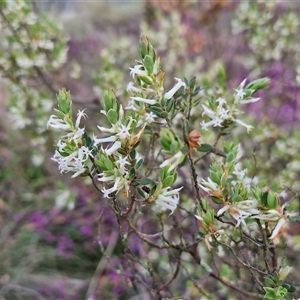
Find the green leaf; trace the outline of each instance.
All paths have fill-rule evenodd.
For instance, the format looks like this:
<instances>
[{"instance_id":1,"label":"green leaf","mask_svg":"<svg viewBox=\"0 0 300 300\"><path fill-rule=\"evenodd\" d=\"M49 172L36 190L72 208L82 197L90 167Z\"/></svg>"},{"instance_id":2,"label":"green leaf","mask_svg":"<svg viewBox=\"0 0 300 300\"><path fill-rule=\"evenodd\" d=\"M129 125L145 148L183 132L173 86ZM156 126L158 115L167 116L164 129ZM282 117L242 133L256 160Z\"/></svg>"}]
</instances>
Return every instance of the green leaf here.
<instances>
[{"instance_id":1,"label":"green leaf","mask_svg":"<svg viewBox=\"0 0 300 300\"><path fill-rule=\"evenodd\" d=\"M153 181L149 178L143 178L140 182L141 185L147 185L152 183Z\"/></svg>"},{"instance_id":2,"label":"green leaf","mask_svg":"<svg viewBox=\"0 0 300 300\"><path fill-rule=\"evenodd\" d=\"M275 284L275 283L273 279L272 280L272 276L266 276L268 277L264 278L265 283L270 286L276 285Z\"/></svg>"},{"instance_id":3,"label":"green leaf","mask_svg":"<svg viewBox=\"0 0 300 300\"><path fill-rule=\"evenodd\" d=\"M166 177L163 181L163 188L166 188L171 186L174 182L174 176L170 175Z\"/></svg>"},{"instance_id":4,"label":"green leaf","mask_svg":"<svg viewBox=\"0 0 300 300\"><path fill-rule=\"evenodd\" d=\"M83 135L83 139L85 140L85 143L88 148L92 146L93 145L93 141L89 136L86 131L85 131Z\"/></svg>"},{"instance_id":5,"label":"green leaf","mask_svg":"<svg viewBox=\"0 0 300 300\"><path fill-rule=\"evenodd\" d=\"M146 197L143 191L139 188L137 188L137 190L141 197L146 198Z\"/></svg>"},{"instance_id":6,"label":"green leaf","mask_svg":"<svg viewBox=\"0 0 300 300\"><path fill-rule=\"evenodd\" d=\"M223 66L222 65L219 69L218 74L218 82L221 87L225 87L226 85L226 74L225 70Z\"/></svg>"},{"instance_id":7,"label":"green leaf","mask_svg":"<svg viewBox=\"0 0 300 300\"><path fill-rule=\"evenodd\" d=\"M185 155L187 155L189 152L189 147L188 146L184 146L181 150L181 152Z\"/></svg>"},{"instance_id":8,"label":"green leaf","mask_svg":"<svg viewBox=\"0 0 300 300\"><path fill-rule=\"evenodd\" d=\"M147 54L144 58L143 63L144 61L144 65L148 73L151 74L153 73L153 62L152 58L148 55Z\"/></svg>"},{"instance_id":9,"label":"green leaf","mask_svg":"<svg viewBox=\"0 0 300 300\"><path fill-rule=\"evenodd\" d=\"M219 185L220 183L220 178L216 172L212 171L210 173L210 179L214 182Z\"/></svg>"},{"instance_id":10,"label":"green leaf","mask_svg":"<svg viewBox=\"0 0 300 300\"><path fill-rule=\"evenodd\" d=\"M261 202L263 206L267 206L267 203L268 191L265 191L261 196Z\"/></svg>"},{"instance_id":11,"label":"green leaf","mask_svg":"<svg viewBox=\"0 0 300 300\"><path fill-rule=\"evenodd\" d=\"M147 51L148 52L146 43L141 39L141 40L139 44L138 51L139 49L139 54L141 59L145 59L143 58L147 55Z\"/></svg>"},{"instance_id":12,"label":"green leaf","mask_svg":"<svg viewBox=\"0 0 300 300\"><path fill-rule=\"evenodd\" d=\"M294 293L297 289L295 287L288 284L282 284L282 287L286 289L288 289L286 290L290 293Z\"/></svg>"},{"instance_id":13,"label":"green leaf","mask_svg":"<svg viewBox=\"0 0 300 300\"><path fill-rule=\"evenodd\" d=\"M272 289L274 288L264 287L264 289L266 293L264 296L264 298L277 300L276 290Z\"/></svg>"},{"instance_id":14,"label":"green leaf","mask_svg":"<svg viewBox=\"0 0 300 300\"><path fill-rule=\"evenodd\" d=\"M58 109L54 109L57 116L62 120L64 120L65 116L65 114L59 110Z\"/></svg>"},{"instance_id":15,"label":"green leaf","mask_svg":"<svg viewBox=\"0 0 300 300\"><path fill-rule=\"evenodd\" d=\"M234 161L235 157L234 153L230 152L230 154L229 152L226 158L226 162L229 163Z\"/></svg>"},{"instance_id":16,"label":"green leaf","mask_svg":"<svg viewBox=\"0 0 300 300\"><path fill-rule=\"evenodd\" d=\"M140 159L136 164L135 168L138 169L143 163L143 159Z\"/></svg>"},{"instance_id":17,"label":"green leaf","mask_svg":"<svg viewBox=\"0 0 300 300\"><path fill-rule=\"evenodd\" d=\"M170 167L166 166L162 168L161 167L160 176L161 181L162 181L167 177L168 173L168 168Z\"/></svg>"},{"instance_id":18,"label":"green leaf","mask_svg":"<svg viewBox=\"0 0 300 300\"><path fill-rule=\"evenodd\" d=\"M225 187L227 182L227 174L225 173L223 173L221 177L220 182L221 187Z\"/></svg>"},{"instance_id":19,"label":"green leaf","mask_svg":"<svg viewBox=\"0 0 300 300\"><path fill-rule=\"evenodd\" d=\"M264 78L262 78L254 80L247 85L245 89L246 90L253 90L253 92L255 92L259 90L268 88L269 87L270 79L266 77Z\"/></svg>"},{"instance_id":20,"label":"green leaf","mask_svg":"<svg viewBox=\"0 0 300 300\"><path fill-rule=\"evenodd\" d=\"M300 223L300 216L293 216L288 218L290 219L289 220L291 221Z\"/></svg>"},{"instance_id":21,"label":"green leaf","mask_svg":"<svg viewBox=\"0 0 300 300\"><path fill-rule=\"evenodd\" d=\"M57 95L58 100L58 104L60 111L64 113L65 114L71 114L71 104L72 104L70 92L68 92L64 89L62 89L61 91L60 89L58 96Z\"/></svg>"},{"instance_id":22,"label":"green leaf","mask_svg":"<svg viewBox=\"0 0 300 300\"><path fill-rule=\"evenodd\" d=\"M133 180L135 177L135 169L133 168L131 168L129 174L129 180Z\"/></svg>"},{"instance_id":23,"label":"green leaf","mask_svg":"<svg viewBox=\"0 0 300 300\"><path fill-rule=\"evenodd\" d=\"M243 199L240 195L236 195L230 199L232 200L230 201L234 202L234 203L243 201Z\"/></svg>"},{"instance_id":24,"label":"green leaf","mask_svg":"<svg viewBox=\"0 0 300 300\"><path fill-rule=\"evenodd\" d=\"M272 209L276 209L278 207L279 201L275 194L273 193L275 192L269 191L267 198L267 202L268 208Z\"/></svg>"},{"instance_id":25,"label":"green leaf","mask_svg":"<svg viewBox=\"0 0 300 300\"><path fill-rule=\"evenodd\" d=\"M211 197L212 201L217 204L222 204L224 202L223 199L220 199L216 197L212 196Z\"/></svg>"},{"instance_id":26,"label":"green leaf","mask_svg":"<svg viewBox=\"0 0 300 300\"><path fill-rule=\"evenodd\" d=\"M169 112L173 109L174 105L174 99L170 98L172 99L168 99L166 103L166 108L167 112Z\"/></svg>"},{"instance_id":27,"label":"green leaf","mask_svg":"<svg viewBox=\"0 0 300 300\"><path fill-rule=\"evenodd\" d=\"M156 114L161 113L162 113L163 110L162 109L160 106L153 105L149 107L149 110Z\"/></svg>"},{"instance_id":28,"label":"green leaf","mask_svg":"<svg viewBox=\"0 0 300 300\"><path fill-rule=\"evenodd\" d=\"M116 124L118 120L118 115L116 111L112 109L109 109L108 113L107 111L107 117L109 121L112 125Z\"/></svg>"},{"instance_id":29,"label":"green leaf","mask_svg":"<svg viewBox=\"0 0 300 300\"><path fill-rule=\"evenodd\" d=\"M151 77L145 75L143 76L139 76L139 80L140 79L145 83L149 85L152 85L153 83L153 81Z\"/></svg>"},{"instance_id":30,"label":"green leaf","mask_svg":"<svg viewBox=\"0 0 300 300\"><path fill-rule=\"evenodd\" d=\"M104 94L104 101L103 99L104 110L107 112L114 107L115 96L113 92L110 90L106 90Z\"/></svg>"},{"instance_id":31,"label":"green leaf","mask_svg":"<svg viewBox=\"0 0 300 300\"><path fill-rule=\"evenodd\" d=\"M180 168L186 164L187 160L187 156L184 156L181 162L179 163L178 168Z\"/></svg>"},{"instance_id":32,"label":"green leaf","mask_svg":"<svg viewBox=\"0 0 300 300\"><path fill-rule=\"evenodd\" d=\"M113 170L114 168L114 164L110 159L105 157L103 160L104 161L104 165L106 169L107 170Z\"/></svg>"},{"instance_id":33,"label":"green leaf","mask_svg":"<svg viewBox=\"0 0 300 300\"><path fill-rule=\"evenodd\" d=\"M154 184L149 192L149 197L153 195L155 193L157 186L158 185Z\"/></svg>"},{"instance_id":34,"label":"green leaf","mask_svg":"<svg viewBox=\"0 0 300 300\"><path fill-rule=\"evenodd\" d=\"M136 155L136 151L134 148L130 153L130 157L131 159L135 159Z\"/></svg>"},{"instance_id":35,"label":"green leaf","mask_svg":"<svg viewBox=\"0 0 300 300\"><path fill-rule=\"evenodd\" d=\"M157 116L161 118L166 119L168 117L168 113L165 111L160 112L162 113L156 113Z\"/></svg>"},{"instance_id":36,"label":"green leaf","mask_svg":"<svg viewBox=\"0 0 300 300\"><path fill-rule=\"evenodd\" d=\"M208 144L201 144L201 146L197 147L197 150L200 152L209 152L213 150L213 146L212 146Z\"/></svg>"}]
</instances>

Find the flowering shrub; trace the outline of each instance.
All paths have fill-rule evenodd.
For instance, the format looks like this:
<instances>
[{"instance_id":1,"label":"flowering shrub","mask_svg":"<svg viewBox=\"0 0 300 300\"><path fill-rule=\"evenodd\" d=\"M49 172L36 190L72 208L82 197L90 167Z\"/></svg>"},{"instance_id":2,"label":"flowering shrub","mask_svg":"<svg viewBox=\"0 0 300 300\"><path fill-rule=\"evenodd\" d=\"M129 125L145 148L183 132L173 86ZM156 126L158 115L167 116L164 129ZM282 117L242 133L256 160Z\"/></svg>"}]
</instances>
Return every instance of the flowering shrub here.
<instances>
[{"instance_id":1,"label":"flowering shrub","mask_svg":"<svg viewBox=\"0 0 300 300\"><path fill-rule=\"evenodd\" d=\"M114 23L111 33L106 30L112 5L101 4L101 14L105 8L105 19L99 18L96 4L92 8L94 30L78 40L74 36L75 27L69 10L65 23L71 24L73 34L68 38L61 26L36 8L45 6L32 1L1 1L0 8L1 40L0 44L1 84L8 87L10 100L7 114L12 122L3 118L0 124L4 129L0 136L1 195L0 204L0 298L51 299L77 300L82 299L260 299L290 299L299 297L297 252L299 248L298 224L299 220L299 131L297 127L297 66L298 42L295 37L299 26L296 3L249 1L232 2L226 0L201 3L174 1L170 4L149 0L130 25ZM46 150L53 149L53 135L59 133L52 161ZM50 117L55 95L58 94L58 106ZM138 47L134 46L140 31L145 32ZM235 34L239 34L236 39L230 34L230 20ZM58 177L57 164L60 173L68 175ZM46 123L54 132L46 131ZM250 118L253 113L257 124Z\"/></svg>"},{"instance_id":2,"label":"flowering shrub","mask_svg":"<svg viewBox=\"0 0 300 300\"><path fill-rule=\"evenodd\" d=\"M53 160L57 163L61 173L72 172L72 177L89 176L94 186L111 207L118 221L124 254L132 263L128 268L129 274L125 275L133 286L141 284L147 288L149 295L158 299L177 293L175 282L179 278L192 281L195 287L209 299L209 286L199 286L192 278L209 277L245 296L254 298L285 299L286 295L295 291L293 286L283 282L291 269L284 260L278 260L276 249L288 220L299 220L288 210L295 197L286 202L280 199L280 191L267 188L258 177L248 175L242 159L242 146L229 137L237 126L243 126L249 133L253 127L245 123L239 115L243 113L241 109L244 104L260 101L254 95L257 91L267 88L269 82L267 78L258 79L247 83L246 79L233 91L227 90L225 70L219 69L218 91L209 83L203 87L197 86L195 78L189 79L174 78L176 84L166 92L164 88L164 77L168 75L163 72L160 59L147 37L143 34L139 46L139 59L129 73L133 79L126 87L131 99L123 104L110 89L104 92L101 112L107 125L100 123L98 133L89 134L81 123L87 116L85 111L78 111L77 118L73 122L71 94L63 89L58 95L58 107L48 121L48 127L62 131L63 135L58 141ZM143 253L134 254L130 241L131 237L138 237L143 243ZM155 218L156 224L151 234L143 232L143 223ZM232 274L225 271L226 267L238 270L244 275ZM150 259L156 250L162 260ZM158 277L170 274L166 281L158 282ZM209 162L210 166L207 170L200 166ZM191 296L191 290L187 289L184 294ZM92 292L89 299L95 299ZM137 274L136 268L143 270ZM232 280L239 284L233 286Z\"/></svg>"}]
</instances>

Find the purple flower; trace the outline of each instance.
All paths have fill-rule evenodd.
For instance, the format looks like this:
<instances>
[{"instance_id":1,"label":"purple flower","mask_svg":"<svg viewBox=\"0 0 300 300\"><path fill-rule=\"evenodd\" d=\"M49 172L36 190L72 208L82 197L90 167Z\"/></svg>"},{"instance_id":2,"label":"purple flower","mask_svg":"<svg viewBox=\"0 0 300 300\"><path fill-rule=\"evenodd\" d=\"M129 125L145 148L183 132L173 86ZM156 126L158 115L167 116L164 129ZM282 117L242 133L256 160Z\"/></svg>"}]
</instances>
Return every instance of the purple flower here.
<instances>
[{"instance_id":1,"label":"purple flower","mask_svg":"<svg viewBox=\"0 0 300 300\"><path fill-rule=\"evenodd\" d=\"M73 250L75 245L72 239L65 235L62 235L59 237L58 244L56 251L58 255L63 256L67 258L70 258L72 255L72 250Z\"/></svg>"},{"instance_id":2,"label":"purple flower","mask_svg":"<svg viewBox=\"0 0 300 300\"><path fill-rule=\"evenodd\" d=\"M93 228L92 228L89 226L84 225L86 226L82 226L79 231L82 235L84 235L88 237L93 237L94 235L94 233Z\"/></svg>"},{"instance_id":3,"label":"purple flower","mask_svg":"<svg viewBox=\"0 0 300 300\"><path fill-rule=\"evenodd\" d=\"M38 211L35 211L29 218L29 222L32 223L37 230L42 230L46 228L49 222L48 218L42 212Z\"/></svg>"}]
</instances>

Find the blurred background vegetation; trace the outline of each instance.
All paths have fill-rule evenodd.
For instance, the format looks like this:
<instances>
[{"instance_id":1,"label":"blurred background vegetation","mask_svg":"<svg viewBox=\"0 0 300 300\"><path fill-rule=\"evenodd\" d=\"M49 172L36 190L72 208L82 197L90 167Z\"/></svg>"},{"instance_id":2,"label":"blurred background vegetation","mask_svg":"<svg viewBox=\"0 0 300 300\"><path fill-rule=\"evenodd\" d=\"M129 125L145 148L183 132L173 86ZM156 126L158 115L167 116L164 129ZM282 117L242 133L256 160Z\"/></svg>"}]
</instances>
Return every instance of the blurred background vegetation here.
<instances>
[{"instance_id":1,"label":"blurred background vegetation","mask_svg":"<svg viewBox=\"0 0 300 300\"><path fill-rule=\"evenodd\" d=\"M138 55L137 48L140 33L146 34L161 57L168 81L175 77L191 78L196 75L199 85L215 82L221 65L226 71L229 88L236 87L244 78L267 77L271 79L271 88L261 94L265 102L248 106L249 117L261 123L250 135L247 143L241 139L242 132L237 132L236 138L244 142L245 157L256 156L257 166L249 166L253 173L260 173L270 187L277 185L289 187L287 194L300 189L299 101L300 63L299 19L300 5L296 2L268 2L219 0L213 1L95 1L53 1L29 2L41 22L46 14L57 29L50 33L53 41L59 41L66 50L66 58L59 66L35 67L17 76L22 67L12 63L10 70L1 67L0 92L0 249L0 299L11 300L19 299L76 300L85 299L89 289L95 289L99 299L149 299L142 295L136 297L131 286L115 270L122 247L114 230L117 225L109 208L89 182L60 175L51 159L55 137L46 128L46 122L56 104L56 94L61 86L72 92L75 110L86 107L91 127L98 123L102 91L108 87L113 88L117 96L127 101L126 87L129 80L129 67L133 66ZM294 226L287 228L286 237L288 248L284 253L287 259L297 268L300 239L299 227ZM187 283L177 288L182 294L191 299L201 299L198 293ZM3 42L0 53L1 65L13 59L5 50L7 45ZM234 299L217 289L211 299ZM112 258L107 266L101 259L105 253L107 248ZM291 281L299 285L300 274L294 271ZM4 30L0 33L3 41L6 35ZM41 81L41 75L45 75L47 79ZM1 28L5 24L2 15ZM166 81L170 88L173 82Z\"/></svg>"}]
</instances>

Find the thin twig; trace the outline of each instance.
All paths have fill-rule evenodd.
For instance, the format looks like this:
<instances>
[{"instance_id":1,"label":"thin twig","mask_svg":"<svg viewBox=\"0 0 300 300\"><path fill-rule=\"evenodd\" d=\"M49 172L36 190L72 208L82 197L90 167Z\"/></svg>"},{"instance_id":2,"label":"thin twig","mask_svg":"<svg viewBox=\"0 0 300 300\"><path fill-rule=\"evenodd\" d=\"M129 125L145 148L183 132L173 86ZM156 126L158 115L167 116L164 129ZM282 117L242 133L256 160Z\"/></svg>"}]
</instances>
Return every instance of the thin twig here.
<instances>
[{"instance_id":1,"label":"thin twig","mask_svg":"<svg viewBox=\"0 0 300 300\"><path fill-rule=\"evenodd\" d=\"M86 295L86 299L93 300L94 300L93 293L96 291L99 280L99 278L104 270L116 246L118 239L119 232L113 232L110 239L109 243L105 250L105 251L102 255L95 272L90 282Z\"/></svg>"},{"instance_id":2,"label":"thin twig","mask_svg":"<svg viewBox=\"0 0 300 300\"><path fill-rule=\"evenodd\" d=\"M249 292L242 289L241 289L235 285L232 284L226 281L220 277L215 274L216 273L211 272L209 275L214 278L216 279L226 286L236 291L249 297L253 297L255 299L264 299L264 296L254 293Z\"/></svg>"},{"instance_id":3,"label":"thin twig","mask_svg":"<svg viewBox=\"0 0 300 300\"><path fill-rule=\"evenodd\" d=\"M166 283L162 286L161 285L160 290L162 290L169 286L176 278L179 272L181 265L181 254L179 254L179 256L177 258L177 262L175 272L173 274L172 278Z\"/></svg>"}]
</instances>

